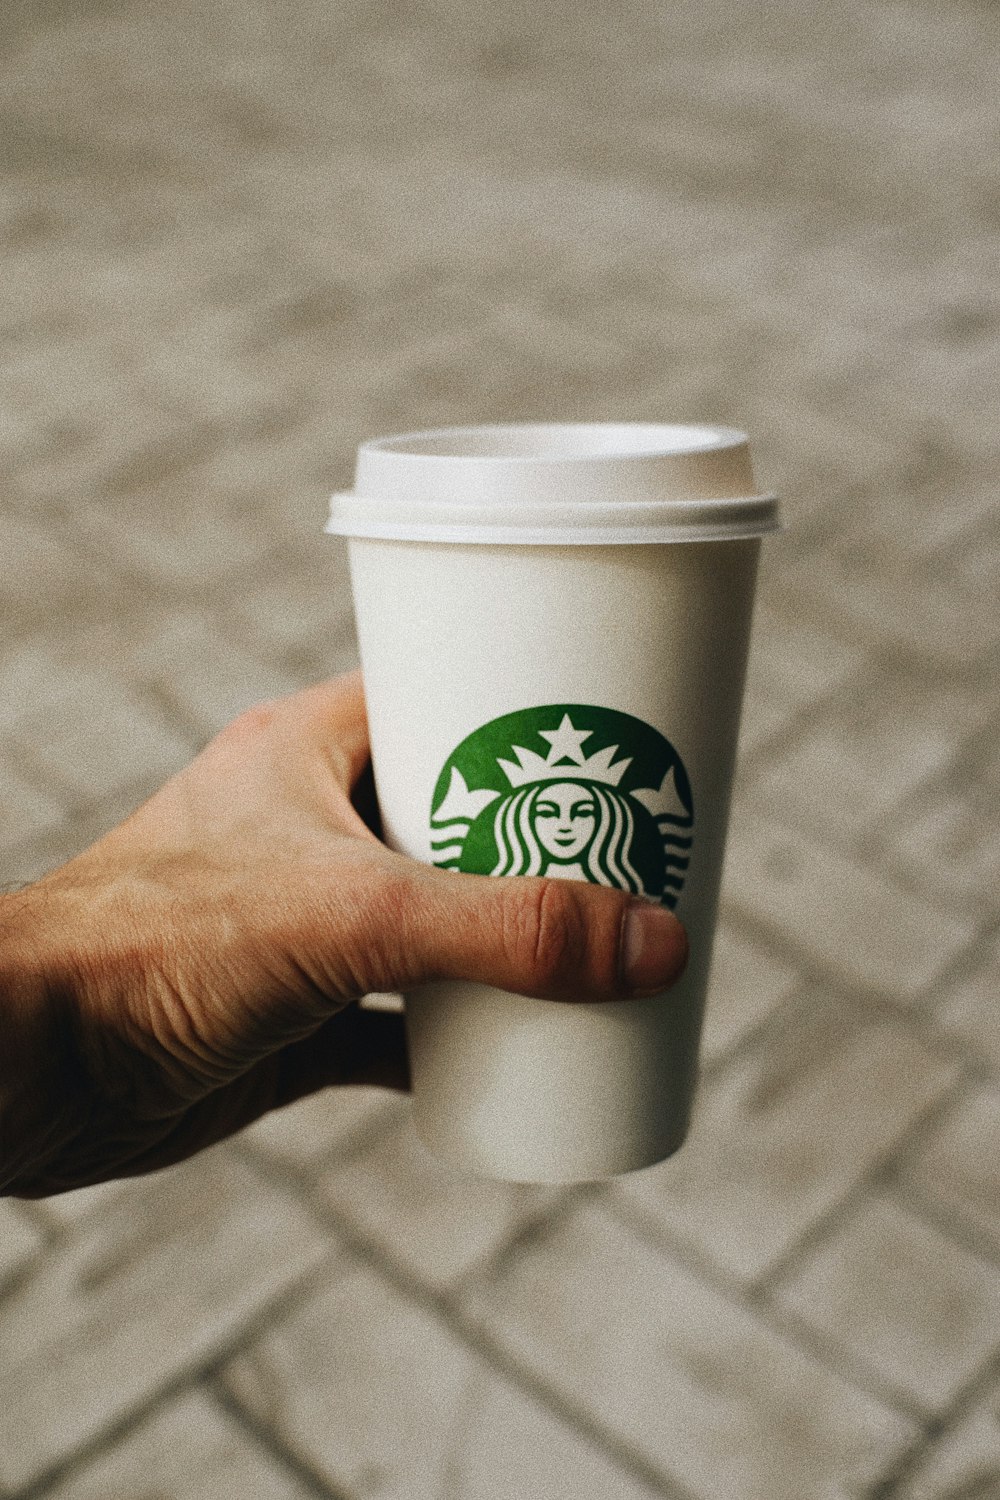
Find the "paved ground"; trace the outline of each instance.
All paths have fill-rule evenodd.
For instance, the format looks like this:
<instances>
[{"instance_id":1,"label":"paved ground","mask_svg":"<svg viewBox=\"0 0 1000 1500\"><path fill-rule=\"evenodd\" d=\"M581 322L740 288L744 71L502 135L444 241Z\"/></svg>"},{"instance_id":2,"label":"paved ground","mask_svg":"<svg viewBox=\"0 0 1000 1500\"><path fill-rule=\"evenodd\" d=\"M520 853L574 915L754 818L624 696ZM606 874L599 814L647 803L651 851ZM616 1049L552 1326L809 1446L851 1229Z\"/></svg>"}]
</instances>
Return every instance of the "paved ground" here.
<instances>
[{"instance_id":1,"label":"paved ground","mask_svg":"<svg viewBox=\"0 0 1000 1500\"><path fill-rule=\"evenodd\" d=\"M4 881L25 881L112 824L242 706L353 661L343 555L320 535L325 493L346 481L360 437L445 421L600 416L723 420L752 431L761 477L785 494L791 529L766 561L698 1128L675 1163L610 1186L560 1192L471 1185L436 1168L410 1140L405 1107L380 1096L317 1098L178 1170L141 1182L0 1209L0 1496L37 1500L330 1500L650 1500L983 1500L1000 1495L1000 1030L995 1013L1000 822L997 555L996 10L975 1L586 4L221 0L23 0L5 10L2 41L3 274L0 433L5 478L0 783Z\"/></svg>"}]
</instances>

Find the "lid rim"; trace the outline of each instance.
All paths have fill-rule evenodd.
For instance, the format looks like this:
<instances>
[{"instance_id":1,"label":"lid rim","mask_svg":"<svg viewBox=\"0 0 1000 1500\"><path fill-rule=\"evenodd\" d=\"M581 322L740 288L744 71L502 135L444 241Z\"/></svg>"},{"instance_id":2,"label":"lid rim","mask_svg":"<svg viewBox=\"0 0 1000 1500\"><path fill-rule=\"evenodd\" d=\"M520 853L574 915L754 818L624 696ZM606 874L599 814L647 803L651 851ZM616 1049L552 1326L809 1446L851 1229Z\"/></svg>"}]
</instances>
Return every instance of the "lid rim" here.
<instances>
[{"instance_id":1,"label":"lid rim","mask_svg":"<svg viewBox=\"0 0 1000 1500\"><path fill-rule=\"evenodd\" d=\"M326 534L340 536L347 540L365 540L476 546L637 546L714 544L755 540L780 533L785 529L783 523L774 522L764 526L707 528L703 530L669 531L665 529L654 534L638 529L632 532L594 530L589 532L565 531L534 532L528 529L513 529L503 532L481 528L459 535L445 527L429 527L408 533L401 528L378 528L342 530L329 524L324 529Z\"/></svg>"},{"instance_id":2,"label":"lid rim","mask_svg":"<svg viewBox=\"0 0 1000 1500\"><path fill-rule=\"evenodd\" d=\"M478 507L475 513L453 502L380 502L350 493L332 495L330 514L325 529L329 534L381 540L422 541L503 545L618 545L737 540L764 536L783 529L775 494L698 499L621 501L605 506L560 502Z\"/></svg>"}]
</instances>

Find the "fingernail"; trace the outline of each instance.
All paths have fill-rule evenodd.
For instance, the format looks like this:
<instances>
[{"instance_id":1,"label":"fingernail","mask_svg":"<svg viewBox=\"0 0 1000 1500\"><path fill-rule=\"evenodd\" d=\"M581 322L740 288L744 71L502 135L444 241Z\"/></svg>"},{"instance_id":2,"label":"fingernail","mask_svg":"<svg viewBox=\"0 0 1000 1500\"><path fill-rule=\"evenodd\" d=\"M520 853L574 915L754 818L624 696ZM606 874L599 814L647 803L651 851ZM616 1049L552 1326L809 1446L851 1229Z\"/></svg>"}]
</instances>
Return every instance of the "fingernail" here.
<instances>
[{"instance_id":1,"label":"fingernail","mask_svg":"<svg viewBox=\"0 0 1000 1500\"><path fill-rule=\"evenodd\" d=\"M682 925L669 910L640 899L631 902L626 911L621 944L621 970L626 988L634 994L654 994L670 986L679 976L687 961L687 940Z\"/></svg>"}]
</instances>

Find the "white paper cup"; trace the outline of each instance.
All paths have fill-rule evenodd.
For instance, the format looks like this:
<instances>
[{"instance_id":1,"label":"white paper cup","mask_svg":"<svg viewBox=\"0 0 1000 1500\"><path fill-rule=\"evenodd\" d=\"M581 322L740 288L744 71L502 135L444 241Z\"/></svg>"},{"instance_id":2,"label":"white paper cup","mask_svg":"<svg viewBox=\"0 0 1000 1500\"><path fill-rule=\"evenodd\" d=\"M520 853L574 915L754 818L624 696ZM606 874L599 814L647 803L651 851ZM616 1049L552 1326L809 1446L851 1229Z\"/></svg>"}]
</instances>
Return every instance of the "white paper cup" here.
<instances>
[{"instance_id":1,"label":"white paper cup","mask_svg":"<svg viewBox=\"0 0 1000 1500\"><path fill-rule=\"evenodd\" d=\"M679 1147L688 1129L723 858L760 538L779 527L775 497L756 493L745 435L723 428L645 424L546 424L453 429L378 440L360 447L354 493L333 497L328 531L347 535L376 784L388 844L417 859L486 874L537 874L623 886L673 907L688 929L691 956L684 977L671 990L651 999L578 1005L527 998L476 984L444 983L418 989L406 1001L417 1132L437 1156L485 1175L521 1182L597 1179L653 1164Z\"/></svg>"}]
</instances>

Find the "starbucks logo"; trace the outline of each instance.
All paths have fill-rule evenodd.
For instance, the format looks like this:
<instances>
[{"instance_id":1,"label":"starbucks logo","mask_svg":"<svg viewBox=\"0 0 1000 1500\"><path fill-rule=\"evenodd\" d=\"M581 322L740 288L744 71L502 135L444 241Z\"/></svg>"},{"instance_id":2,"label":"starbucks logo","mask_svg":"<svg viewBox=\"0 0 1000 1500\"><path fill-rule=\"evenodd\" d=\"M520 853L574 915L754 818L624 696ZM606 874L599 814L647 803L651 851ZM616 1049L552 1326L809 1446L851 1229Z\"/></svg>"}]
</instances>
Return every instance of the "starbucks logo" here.
<instances>
[{"instance_id":1,"label":"starbucks logo","mask_svg":"<svg viewBox=\"0 0 1000 1500\"><path fill-rule=\"evenodd\" d=\"M679 755L670 742L645 722L625 713L593 706L559 704L518 711L490 721L463 740L444 766L434 792L431 814L432 862L444 869L492 875L541 875L617 887L655 899L673 910L682 890L692 847L693 807L689 780Z\"/></svg>"}]
</instances>

